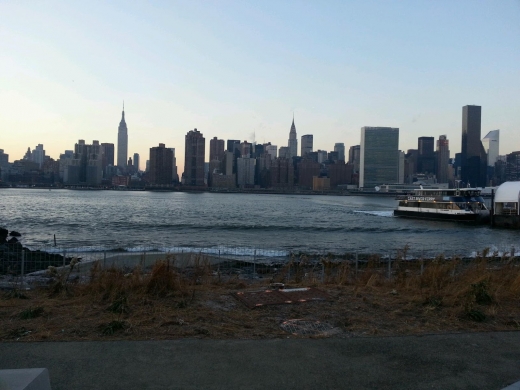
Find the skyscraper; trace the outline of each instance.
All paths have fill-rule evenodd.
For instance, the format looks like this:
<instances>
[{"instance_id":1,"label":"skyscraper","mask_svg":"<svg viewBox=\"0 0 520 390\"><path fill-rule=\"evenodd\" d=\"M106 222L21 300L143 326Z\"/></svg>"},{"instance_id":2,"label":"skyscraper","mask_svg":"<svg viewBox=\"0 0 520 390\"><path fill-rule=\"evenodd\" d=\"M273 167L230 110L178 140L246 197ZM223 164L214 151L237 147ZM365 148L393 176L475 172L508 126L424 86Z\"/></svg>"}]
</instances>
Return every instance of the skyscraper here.
<instances>
[{"instance_id":1,"label":"skyscraper","mask_svg":"<svg viewBox=\"0 0 520 390\"><path fill-rule=\"evenodd\" d=\"M348 163L353 165L353 173L357 173L359 172L360 162L360 145L354 145L349 148L349 159Z\"/></svg>"},{"instance_id":2,"label":"skyscraper","mask_svg":"<svg viewBox=\"0 0 520 390\"><path fill-rule=\"evenodd\" d=\"M434 137L418 137L418 164L417 171L420 173L426 173L433 174L435 171L435 165L434 144L435 142Z\"/></svg>"},{"instance_id":3,"label":"skyscraper","mask_svg":"<svg viewBox=\"0 0 520 390\"><path fill-rule=\"evenodd\" d=\"M461 179L464 186L483 187L486 185L487 166L487 156L481 141L481 107L473 105L463 106L462 125L461 163Z\"/></svg>"},{"instance_id":4,"label":"skyscraper","mask_svg":"<svg viewBox=\"0 0 520 390\"><path fill-rule=\"evenodd\" d=\"M362 188L372 189L383 184L393 184L398 182L399 178L399 152L398 148L399 140L399 129L387 127L365 127L361 128L360 160L359 187Z\"/></svg>"},{"instance_id":5,"label":"skyscraper","mask_svg":"<svg viewBox=\"0 0 520 390\"><path fill-rule=\"evenodd\" d=\"M134 153L133 156L133 165L136 172L138 172L140 168L140 155L138 153Z\"/></svg>"},{"instance_id":6,"label":"skyscraper","mask_svg":"<svg viewBox=\"0 0 520 390\"><path fill-rule=\"evenodd\" d=\"M189 131L185 137L185 163L184 172L185 184L189 186L204 186L204 180L205 138L195 127L196 129Z\"/></svg>"},{"instance_id":7,"label":"skyscraper","mask_svg":"<svg viewBox=\"0 0 520 390\"><path fill-rule=\"evenodd\" d=\"M288 143L289 153L290 157L296 157L297 155L297 148L298 144L297 137L296 128L294 122L294 116L293 114L293 119L290 131Z\"/></svg>"},{"instance_id":8,"label":"skyscraper","mask_svg":"<svg viewBox=\"0 0 520 390\"><path fill-rule=\"evenodd\" d=\"M32 161L38 164L39 168L41 168L45 159L45 152L43 144L39 144L32 150L31 157L31 161Z\"/></svg>"},{"instance_id":9,"label":"skyscraper","mask_svg":"<svg viewBox=\"0 0 520 390\"><path fill-rule=\"evenodd\" d=\"M450 154L449 145L449 141L445 135L441 135L437 141L436 149L437 157L437 164L436 175L438 183L448 183L449 176L448 174Z\"/></svg>"},{"instance_id":10,"label":"skyscraper","mask_svg":"<svg viewBox=\"0 0 520 390\"><path fill-rule=\"evenodd\" d=\"M335 143L334 149L335 150L333 151L338 153L338 161L342 161L345 162L345 147L344 143ZM332 187L332 184L331 185Z\"/></svg>"},{"instance_id":11,"label":"skyscraper","mask_svg":"<svg viewBox=\"0 0 520 390\"><path fill-rule=\"evenodd\" d=\"M103 170L109 165L115 166L114 165L114 160L115 154L114 149L114 144L112 143L101 143L101 147L102 165Z\"/></svg>"},{"instance_id":12,"label":"skyscraper","mask_svg":"<svg viewBox=\"0 0 520 390\"><path fill-rule=\"evenodd\" d=\"M212 161L217 160L221 162L224 156L224 146L225 142L221 139L217 139L217 137L214 137L214 138L210 140L210 153L209 160Z\"/></svg>"},{"instance_id":13,"label":"skyscraper","mask_svg":"<svg viewBox=\"0 0 520 390\"><path fill-rule=\"evenodd\" d=\"M173 153L171 149L165 147L165 144L160 143L158 147L154 147L150 148L150 161L149 165L150 181L153 184L159 184L168 185L172 184L172 175Z\"/></svg>"},{"instance_id":14,"label":"skyscraper","mask_svg":"<svg viewBox=\"0 0 520 390\"><path fill-rule=\"evenodd\" d=\"M310 135L303 135L301 138L301 157L305 157L307 154L312 152L313 150L313 135L309 134ZM312 187L312 177L311 180L309 187Z\"/></svg>"},{"instance_id":15,"label":"skyscraper","mask_svg":"<svg viewBox=\"0 0 520 390\"><path fill-rule=\"evenodd\" d=\"M265 149L266 153L270 155L271 157L271 159L273 159L277 158L277 145L268 145L264 147L266 148Z\"/></svg>"},{"instance_id":16,"label":"skyscraper","mask_svg":"<svg viewBox=\"0 0 520 390\"><path fill-rule=\"evenodd\" d=\"M485 151L487 154L487 163L488 167L494 167L499 155L499 136L500 130L492 130L482 139L482 143Z\"/></svg>"},{"instance_id":17,"label":"skyscraper","mask_svg":"<svg viewBox=\"0 0 520 390\"><path fill-rule=\"evenodd\" d=\"M91 145L86 144L84 140L80 140L75 145L73 158L69 160L64 168L64 183L74 185L80 184L95 185L100 185L102 178L102 170L101 147L98 140L94 140Z\"/></svg>"},{"instance_id":18,"label":"skyscraper","mask_svg":"<svg viewBox=\"0 0 520 390\"><path fill-rule=\"evenodd\" d=\"M240 147L240 140L227 140L227 151L230 152L234 153L235 149L239 149Z\"/></svg>"},{"instance_id":19,"label":"skyscraper","mask_svg":"<svg viewBox=\"0 0 520 390\"><path fill-rule=\"evenodd\" d=\"M118 130L117 159L117 166L124 170L126 167L128 155L128 135L127 126L125 120L124 103L123 105L122 118L120 122Z\"/></svg>"}]
</instances>

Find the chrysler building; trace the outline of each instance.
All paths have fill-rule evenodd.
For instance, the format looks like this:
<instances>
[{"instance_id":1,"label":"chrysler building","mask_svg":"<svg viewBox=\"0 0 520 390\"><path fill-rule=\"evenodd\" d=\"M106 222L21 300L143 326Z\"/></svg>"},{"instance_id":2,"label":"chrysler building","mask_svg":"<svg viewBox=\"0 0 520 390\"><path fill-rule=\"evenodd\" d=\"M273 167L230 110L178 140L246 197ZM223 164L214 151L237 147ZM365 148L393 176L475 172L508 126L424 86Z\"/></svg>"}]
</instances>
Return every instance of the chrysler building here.
<instances>
[{"instance_id":1,"label":"chrysler building","mask_svg":"<svg viewBox=\"0 0 520 390\"><path fill-rule=\"evenodd\" d=\"M294 116L293 114L293 119L290 131L288 143L290 157L296 157L297 155L297 149L298 143L295 124L294 123Z\"/></svg>"}]
</instances>

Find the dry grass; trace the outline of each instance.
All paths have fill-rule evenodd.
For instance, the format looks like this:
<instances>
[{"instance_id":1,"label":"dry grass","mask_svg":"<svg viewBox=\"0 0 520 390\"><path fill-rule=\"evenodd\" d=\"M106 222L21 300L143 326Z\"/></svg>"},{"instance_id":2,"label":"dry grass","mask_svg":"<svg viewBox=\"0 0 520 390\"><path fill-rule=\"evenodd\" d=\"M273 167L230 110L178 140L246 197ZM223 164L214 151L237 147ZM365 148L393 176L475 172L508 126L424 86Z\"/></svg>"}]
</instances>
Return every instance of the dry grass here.
<instances>
[{"instance_id":1,"label":"dry grass","mask_svg":"<svg viewBox=\"0 0 520 390\"><path fill-rule=\"evenodd\" d=\"M85 283L70 283L68 274L56 274L54 283L50 288L27 291L24 295L9 293L0 302L0 339L30 341L54 340L215 338L275 338L288 336L279 326L282 321L294 318L314 319L330 323L344 331L333 337L418 334L446 332L512 330L520 330L520 269L517 259L481 256L469 262L458 259L448 261L440 257L421 265L421 261L405 261L405 254L390 265L391 278L388 278L388 265L375 256L358 271L351 263L323 259L321 264L312 264L305 258L291 261L282 272L268 280L244 281L234 277L224 278L213 270L203 257L196 259L194 266L183 270L175 268L175 257L167 257L146 273L138 267L128 273L116 268L102 269L96 264ZM250 311L229 294L238 290L263 288L274 282L286 282L290 276L291 286L317 286L334 297L333 302L320 302L264 307Z\"/></svg>"}]
</instances>

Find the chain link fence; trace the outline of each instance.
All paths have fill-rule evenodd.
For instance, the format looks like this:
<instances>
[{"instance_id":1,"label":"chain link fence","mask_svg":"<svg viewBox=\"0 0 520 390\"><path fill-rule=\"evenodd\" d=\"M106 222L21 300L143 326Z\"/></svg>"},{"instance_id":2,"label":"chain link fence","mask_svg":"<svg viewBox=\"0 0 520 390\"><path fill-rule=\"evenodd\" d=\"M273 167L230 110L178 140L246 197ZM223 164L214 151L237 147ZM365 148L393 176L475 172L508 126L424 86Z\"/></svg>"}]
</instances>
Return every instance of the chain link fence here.
<instances>
[{"instance_id":1,"label":"chain link fence","mask_svg":"<svg viewBox=\"0 0 520 390\"><path fill-rule=\"evenodd\" d=\"M73 248L43 247L36 249L29 249L18 243L14 245L0 245L0 279L4 285L16 281L35 283L44 278L49 268L65 269L73 263L71 275L79 279L88 277L90 270L95 264L102 269L115 268L130 271L138 267L146 273L159 261L165 261L168 265L186 274L191 274L202 269L206 273L220 280L241 279L267 279L273 282L285 283L306 281L319 283L336 282L346 278L355 278L369 270L385 278L392 278L404 271L422 274L427 266L433 262L456 260L462 264L473 261L477 257L485 257L494 259L515 258L515 247L495 251L488 250L465 257L458 256L448 257L441 255L432 258L410 250L407 246L384 253L375 254L354 252L345 254L323 253L306 253L254 248L231 248L223 246L208 248L191 248L183 247L161 248L139 247L129 249L96 247L77 247Z\"/></svg>"}]
</instances>

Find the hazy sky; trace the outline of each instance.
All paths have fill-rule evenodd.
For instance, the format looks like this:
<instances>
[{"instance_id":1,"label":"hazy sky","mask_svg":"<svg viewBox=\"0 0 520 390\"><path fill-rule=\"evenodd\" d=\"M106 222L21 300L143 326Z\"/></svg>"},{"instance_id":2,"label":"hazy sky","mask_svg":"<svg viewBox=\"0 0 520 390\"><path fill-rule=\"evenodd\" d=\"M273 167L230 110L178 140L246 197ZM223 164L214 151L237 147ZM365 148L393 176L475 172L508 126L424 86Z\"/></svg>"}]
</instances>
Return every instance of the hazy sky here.
<instances>
[{"instance_id":1,"label":"hazy sky","mask_svg":"<svg viewBox=\"0 0 520 390\"><path fill-rule=\"evenodd\" d=\"M501 129L500 154L520 149L520 0L350 1L191 1L138 2L124 1L21 1L0 1L0 148L10 155L10 161L21 158L27 148L42 142L49 156L56 158L80 139L116 143L123 99L129 133L129 155L140 152L142 165L149 156L149 148L160 143L176 148L180 173L184 164L184 136L189 129L198 128L205 136L208 150L210 138L253 140L286 146L294 110L297 135L314 134L314 149L332 150L335 142L344 142L346 148L359 143L361 126L388 126L400 128L400 149L417 148L417 137L447 134L452 154L460 151L462 106L470 104L482 105L482 137L491 129Z\"/></svg>"}]
</instances>

